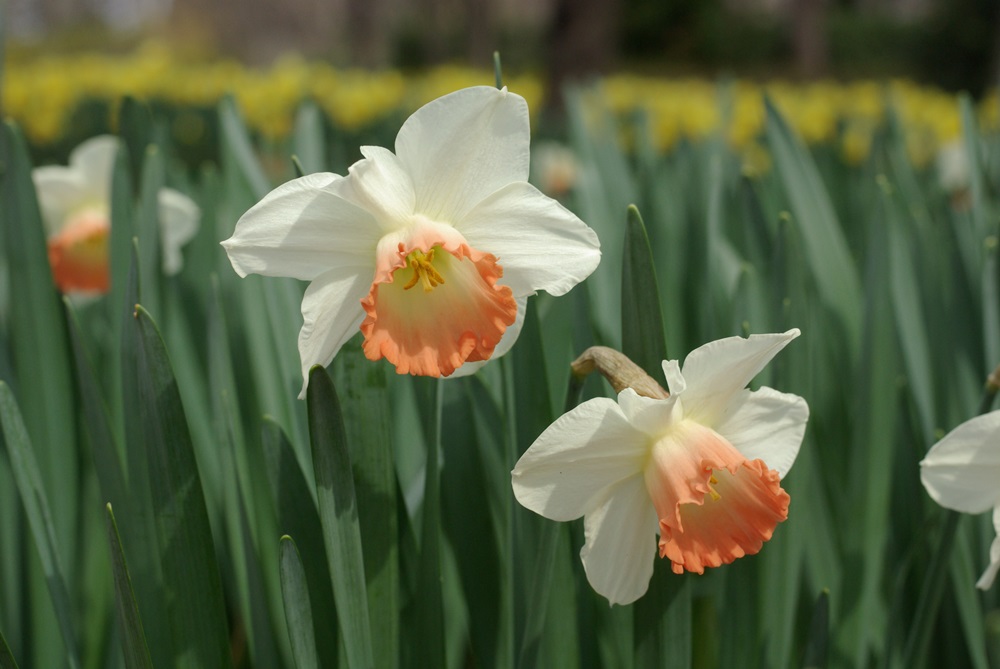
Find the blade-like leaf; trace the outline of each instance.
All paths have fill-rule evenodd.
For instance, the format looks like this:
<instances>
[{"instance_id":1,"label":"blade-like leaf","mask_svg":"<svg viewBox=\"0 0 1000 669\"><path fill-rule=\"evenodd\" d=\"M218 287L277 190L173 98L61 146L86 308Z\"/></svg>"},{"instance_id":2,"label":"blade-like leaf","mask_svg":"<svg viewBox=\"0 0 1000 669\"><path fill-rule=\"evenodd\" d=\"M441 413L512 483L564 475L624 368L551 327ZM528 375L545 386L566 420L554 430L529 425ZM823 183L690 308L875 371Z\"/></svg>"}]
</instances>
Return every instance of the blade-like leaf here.
<instances>
[{"instance_id":1,"label":"blade-like leaf","mask_svg":"<svg viewBox=\"0 0 1000 669\"><path fill-rule=\"evenodd\" d=\"M232 98L226 98L220 102L218 109L220 127L225 150L230 154L233 160L229 165L234 169L238 169L253 192L255 197L261 199L270 189L270 185L258 161L248 136L246 128Z\"/></svg>"},{"instance_id":2,"label":"blade-like leaf","mask_svg":"<svg viewBox=\"0 0 1000 669\"><path fill-rule=\"evenodd\" d=\"M126 359L123 365L123 375L133 377L131 384L137 392L133 399L126 394L126 423L133 423L126 433L140 437L131 447L145 447L148 460L148 480L168 604L167 608L177 661L192 667L227 667L231 661L222 588L207 511L183 407L163 341L151 317L141 305L135 305L132 322L126 329L126 337L133 340L134 361Z\"/></svg>"},{"instance_id":3,"label":"blade-like leaf","mask_svg":"<svg viewBox=\"0 0 1000 669\"><path fill-rule=\"evenodd\" d=\"M318 506L342 637L349 666L353 669L374 667L371 632L364 574L364 564L356 498L348 446L339 402L332 382L325 370L317 366L310 371L307 398L309 427L316 481Z\"/></svg>"},{"instance_id":4,"label":"blade-like leaf","mask_svg":"<svg viewBox=\"0 0 1000 669\"><path fill-rule=\"evenodd\" d=\"M5 443L15 480L42 565L60 629L67 652L67 664L74 669L80 665L72 617L73 610L58 550L57 538L47 497L29 436L16 401L8 385L0 380L0 418Z\"/></svg>"},{"instance_id":5,"label":"blade-like leaf","mask_svg":"<svg viewBox=\"0 0 1000 669\"><path fill-rule=\"evenodd\" d=\"M297 543L302 549L300 555L305 555L303 565L309 588L318 656L322 667L337 666L337 634L331 632L337 630L337 617L322 528L316 506L291 445L278 424L265 418L262 431L262 440L271 492L278 519L279 534L300 537Z\"/></svg>"},{"instance_id":6,"label":"blade-like leaf","mask_svg":"<svg viewBox=\"0 0 1000 669\"><path fill-rule=\"evenodd\" d=\"M18 669L18 666L1 631L0 633L0 669Z\"/></svg>"},{"instance_id":7,"label":"blade-like leaf","mask_svg":"<svg viewBox=\"0 0 1000 669\"><path fill-rule=\"evenodd\" d=\"M373 365L355 343L350 343L336 356L337 368L343 380L343 390L340 399L353 470L362 540L371 629L379 631L379 643L373 647L375 666L389 669L397 664L399 657L399 588L396 480L391 441L391 412L385 368L381 365Z\"/></svg>"},{"instance_id":8,"label":"blade-like leaf","mask_svg":"<svg viewBox=\"0 0 1000 669\"><path fill-rule=\"evenodd\" d=\"M320 666L316 648L312 614L310 603L310 591L299 553L294 541L286 535L281 538L279 553L280 575L287 627L297 669L316 669Z\"/></svg>"},{"instance_id":9,"label":"blade-like leaf","mask_svg":"<svg viewBox=\"0 0 1000 669\"><path fill-rule=\"evenodd\" d=\"M35 448L34 455L49 498L56 537L60 544L62 564L72 573L75 564L77 516L79 508L79 477L71 360L64 317L49 265L45 235L32 181L29 156L22 136L15 126L5 122L1 139L4 170L0 195L3 233L5 237L10 296L9 333L15 377L14 386L28 434Z\"/></svg>"},{"instance_id":10,"label":"blade-like leaf","mask_svg":"<svg viewBox=\"0 0 1000 669\"><path fill-rule=\"evenodd\" d=\"M813 612L803 663L804 669L823 669L827 666L829 639L829 591L824 589L817 600Z\"/></svg>"},{"instance_id":11,"label":"blade-like leaf","mask_svg":"<svg viewBox=\"0 0 1000 669\"><path fill-rule=\"evenodd\" d=\"M798 225L805 254L821 298L842 321L844 335L853 354L858 354L861 332L861 289L857 269L849 250L830 198L814 162L772 102L765 98L767 111L766 136L791 206L794 222Z\"/></svg>"},{"instance_id":12,"label":"blade-like leaf","mask_svg":"<svg viewBox=\"0 0 1000 669\"><path fill-rule=\"evenodd\" d=\"M123 655L127 669L152 669L152 663L146 643L141 619L133 590L121 541L111 504L106 505L106 526L111 555L112 568L114 577L116 605L121 630Z\"/></svg>"},{"instance_id":13,"label":"blade-like leaf","mask_svg":"<svg viewBox=\"0 0 1000 669\"><path fill-rule=\"evenodd\" d=\"M661 375L661 365L667 354L657 280L646 229L639 211L634 205L629 205L627 212L622 277L621 281L622 303L622 349L625 354L655 379Z\"/></svg>"}]
</instances>

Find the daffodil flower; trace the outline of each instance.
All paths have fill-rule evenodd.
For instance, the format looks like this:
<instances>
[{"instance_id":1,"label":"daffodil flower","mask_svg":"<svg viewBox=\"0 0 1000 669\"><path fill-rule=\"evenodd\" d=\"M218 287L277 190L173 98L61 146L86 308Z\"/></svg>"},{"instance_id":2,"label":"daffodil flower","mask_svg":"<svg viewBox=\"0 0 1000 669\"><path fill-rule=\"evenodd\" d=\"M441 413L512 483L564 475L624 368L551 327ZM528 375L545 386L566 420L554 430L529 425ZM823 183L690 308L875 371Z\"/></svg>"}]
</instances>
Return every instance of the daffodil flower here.
<instances>
[{"instance_id":1,"label":"daffodil flower","mask_svg":"<svg viewBox=\"0 0 1000 669\"><path fill-rule=\"evenodd\" d=\"M231 238L222 242L237 273L292 277L310 281L302 303L303 324L298 339L304 382L312 365L327 365L358 328L364 334L363 351L370 360L387 359L402 374L441 376L464 374L510 349L520 328L526 298L540 289L561 296L596 269L600 256L597 235L571 212L527 183L529 164L529 122L526 101L514 93L487 87L472 87L452 93L421 107L402 125L395 142L395 153L381 147L361 147L363 158L349 168L347 177L323 172L302 177L278 187L241 217Z\"/></svg>"},{"instance_id":2,"label":"daffodil flower","mask_svg":"<svg viewBox=\"0 0 1000 669\"><path fill-rule=\"evenodd\" d=\"M72 151L68 166L45 166L33 170L33 177L46 234L49 259L56 285L64 293L101 294L109 290L109 263L110 205L112 172L118 149L118 139L105 135L86 140ZM183 262L180 248L191 239L197 231L200 214L198 207L186 196L172 189L162 188L158 194L159 227L164 272L169 275L179 273Z\"/></svg>"},{"instance_id":3,"label":"daffodil flower","mask_svg":"<svg viewBox=\"0 0 1000 669\"><path fill-rule=\"evenodd\" d=\"M808 417L808 406L802 398L764 387L752 392L745 387L799 331L784 333L725 338L702 346L688 354L682 369L674 359L662 365L671 395L664 400L645 397L626 387L616 399L598 398L584 402L548 427L518 461L511 475L514 494L523 506L551 520L568 521L584 516L585 542L580 555L591 586L613 604L629 604L645 594L657 555L670 559L674 573L703 571L758 552L787 514L790 499L779 483L792 465L800 447Z\"/></svg>"},{"instance_id":4,"label":"daffodil flower","mask_svg":"<svg viewBox=\"0 0 1000 669\"><path fill-rule=\"evenodd\" d=\"M942 507L965 513L976 514L993 509L993 524L997 535L990 548L990 565L975 585L983 591L991 587L1000 569L1000 411L994 411L966 421L950 432L930 449L921 463L921 480L930 497Z\"/></svg>"}]
</instances>

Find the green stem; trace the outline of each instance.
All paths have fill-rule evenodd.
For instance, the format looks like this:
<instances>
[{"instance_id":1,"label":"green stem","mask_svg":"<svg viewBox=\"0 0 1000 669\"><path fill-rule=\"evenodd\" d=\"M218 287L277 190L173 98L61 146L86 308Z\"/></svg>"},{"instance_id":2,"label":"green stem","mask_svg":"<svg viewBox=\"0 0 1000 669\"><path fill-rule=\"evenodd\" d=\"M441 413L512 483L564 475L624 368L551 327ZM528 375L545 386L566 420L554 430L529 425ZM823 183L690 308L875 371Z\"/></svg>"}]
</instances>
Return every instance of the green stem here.
<instances>
[{"instance_id":1,"label":"green stem","mask_svg":"<svg viewBox=\"0 0 1000 669\"><path fill-rule=\"evenodd\" d=\"M422 531L419 591L423 599L419 638L422 655L420 666L435 667L445 667L445 651L443 627L443 605L440 548L441 532L439 456L440 452L443 393L443 382L439 380L435 384L430 433L427 440L427 458L425 468L425 482Z\"/></svg>"}]
</instances>

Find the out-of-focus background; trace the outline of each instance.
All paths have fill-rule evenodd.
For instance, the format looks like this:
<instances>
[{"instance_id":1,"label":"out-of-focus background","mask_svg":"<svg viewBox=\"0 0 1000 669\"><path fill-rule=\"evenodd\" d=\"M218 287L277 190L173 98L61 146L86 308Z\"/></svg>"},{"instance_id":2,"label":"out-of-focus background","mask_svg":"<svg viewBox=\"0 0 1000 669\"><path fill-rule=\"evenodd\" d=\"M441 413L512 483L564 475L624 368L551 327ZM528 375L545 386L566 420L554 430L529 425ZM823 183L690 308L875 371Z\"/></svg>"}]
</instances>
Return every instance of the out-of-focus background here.
<instances>
[{"instance_id":1,"label":"out-of-focus background","mask_svg":"<svg viewBox=\"0 0 1000 669\"><path fill-rule=\"evenodd\" d=\"M266 66L290 52L343 67L416 68L454 62L487 67L496 48L513 67L550 72L555 78L625 69L664 73L815 77L906 76L952 90L980 91L999 74L1000 2L982 0L211 0L6 0L8 43L17 51L58 52L92 48L114 52L127 51L148 38L157 38L190 55L233 57L253 66Z\"/></svg>"}]
</instances>

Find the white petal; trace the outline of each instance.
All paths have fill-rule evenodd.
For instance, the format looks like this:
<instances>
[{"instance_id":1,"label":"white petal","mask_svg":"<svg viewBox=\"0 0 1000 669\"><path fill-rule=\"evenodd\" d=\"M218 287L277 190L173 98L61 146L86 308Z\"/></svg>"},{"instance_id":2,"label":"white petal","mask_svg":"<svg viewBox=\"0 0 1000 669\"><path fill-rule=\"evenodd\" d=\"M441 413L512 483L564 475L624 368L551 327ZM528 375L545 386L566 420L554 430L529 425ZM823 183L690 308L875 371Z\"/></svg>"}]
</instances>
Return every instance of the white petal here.
<instances>
[{"instance_id":1,"label":"white petal","mask_svg":"<svg viewBox=\"0 0 1000 669\"><path fill-rule=\"evenodd\" d=\"M416 211L434 220L450 223L463 218L467 212L493 192L512 182L527 181L529 166L529 125L527 104L520 95L486 86L461 89L420 107L401 127L395 142L396 154L412 179L416 196Z\"/></svg>"},{"instance_id":2,"label":"white petal","mask_svg":"<svg viewBox=\"0 0 1000 669\"><path fill-rule=\"evenodd\" d=\"M197 232L201 214L200 209L188 196L169 188L162 188L158 193L158 213L163 262L163 271L168 275L178 274L184 263L180 248L193 238Z\"/></svg>"},{"instance_id":3,"label":"white petal","mask_svg":"<svg viewBox=\"0 0 1000 669\"><path fill-rule=\"evenodd\" d=\"M668 390L671 395L682 395L686 389L686 382L681 372L679 364L677 360L669 360L662 363L662 367Z\"/></svg>"},{"instance_id":4,"label":"white petal","mask_svg":"<svg viewBox=\"0 0 1000 669\"><path fill-rule=\"evenodd\" d=\"M929 495L941 506L966 513L980 513L1000 504L1000 411L995 411L971 419L958 426L931 448L921 463L921 480Z\"/></svg>"},{"instance_id":5,"label":"white petal","mask_svg":"<svg viewBox=\"0 0 1000 669\"><path fill-rule=\"evenodd\" d=\"M481 361L467 362L462 365L446 378L459 378L473 374L486 364L506 354L512 347L516 341L522 328L526 311L527 296L516 299L517 311L514 323L506 329L500 340L497 344L489 360Z\"/></svg>"},{"instance_id":6,"label":"white petal","mask_svg":"<svg viewBox=\"0 0 1000 669\"><path fill-rule=\"evenodd\" d=\"M301 307L304 320L298 339L298 344L304 380L299 399L304 399L308 382L309 370L315 365L327 366L345 342L358 331L365 314L359 301L370 291L372 278L371 274L359 273L355 268L337 267L316 278L306 289Z\"/></svg>"},{"instance_id":7,"label":"white petal","mask_svg":"<svg viewBox=\"0 0 1000 669\"><path fill-rule=\"evenodd\" d=\"M808 405L804 399L798 396L779 392L767 387L763 387L756 391L744 390L733 399L730 410L721 422L717 423L714 429L750 460L759 458L784 478L793 464L801 445L809 415Z\"/></svg>"},{"instance_id":8,"label":"white petal","mask_svg":"<svg viewBox=\"0 0 1000 669\"><path fill-rule=\"evenodd\" d=\"M608 490L625 479L640 475L649 451L649 438L634 429L615 402L606 398L596 398L585 402L559 418L545 430L519 459L512 473L512 485L515 496L524 507L553 520L572 520L588 513L597 505L604 502Z\"/></svg>"},{"instance_id":9,"label":"white petal","mask_svg":"<svg viewBox=\"0 0 1000 669\"><path fill-rule=\"evenodd\" d=\"M396 156L390 151L382 147L364 146L361 150L366 159L357 162L349 168L350 193L346 189L341 194L348 200L372 213L386 232L403 227L414 214L415 197L411 179Z\"/></svg>"},{"instance_id":10,"label":"white petal","mask_svg":"<svg viewBox=\"0 0 1000 669\"><path fill-rule=\"evenodd\" d=\"M510 184L488 196L461 220L453 222L474 248L493 254L504 269L504 283L511 287L515 296L528 295L541 289L553 295L563 295L593 272L600 261L600 244L596 233L570 211L526 182L518 182Z\"/></svg>"},{"instance_id":11,"label":"white petal","mask_svg":"<svg viewBox=\"0 0 1000 669\"><path fill-rule=\"evenodd\" d=\"M89 202L100 201L98 197L88 191L87 185L80 174L67 168L58 166L45 166L33 170L32 175L45 228L46 236L50 237L58 233L66 222L69 212Z\"/></svg>"},{"instance_id":12,"label":"white petal","mask_svg":"<svg viewBox=\"0 0 1000 669\"><path fill-rule=\"evenodd\" d=\"M585 517L585 544L581 551L581 557L588 580L595 591L608 599L611 604L629 604L643 595L648 588L657 554L656 531L658 524L655 510L648 496L643 479L641 475L616 487L608 501Z\"/></svg>"},{"instance_id":13,"label":"white petal","mask_svg":"<svg viewBox=\"0 0 1000 669\"><path fill-rule=\"evenodd\" d=\"M112 174L119 147L119 142L117 138L111 135L101 135L87 140L76 147L71 153L69 159L69 168L81 174L90 191L98 195L102 202L110 202Z\"/></svg>"},{"instance_id":14,"label":"white petal","mask_svg":"<svg viewBox=\"0 0 1000 669\"><path fill-rule=\"evenodd\" d=\"M982 590L986 590L991 587L1000 569L1000 505L993 510L993 523L996 534L990 550L990 564L987 569L976 583L976 587Z\"/></svg>"},{"instance_id":15,"label":"white petal","mask_svg":"<svg viewBox=\"0 0 1000 669\"><path fill-rule=\"evenodd\" d=\"M696 349L687 356L682 368L682 373L687 386L683 398L685 416L711 427L724 417L730 403L779 351L800 334L799 330L794 329L781 334L752 335L748 338L730 337L711 342Z\"/></svg>"},{"instance_id":16,"label":"white petal","mask_svg":"<svg viewBox=\"0 0 1000 669\"><path fill-rule=\"evenodd\" d=\"M658 439L671 425L677 418L677 403L678 398L674 396L664 399L651 398L639 395L631 388L625 388L618 396L618 402L622 411L633 427L654 439Z\"/></svg>"},{"instance_id":17,"label":"white petal","mask_svg":"<svg viewBox=\"0 0 1000 669\"><path fill-rule=\"evenodd\" d=\"M333 267L349 266L374 268L376 247L380 234L380 229L371 213L349 202L335 192L346 179L335 174L315 173L290 181L272 191L239 219L232 237L222 243L236 272L241 276L254 273L272 276L285 276L311 281Z\"/></svg>"}]
</instances>

